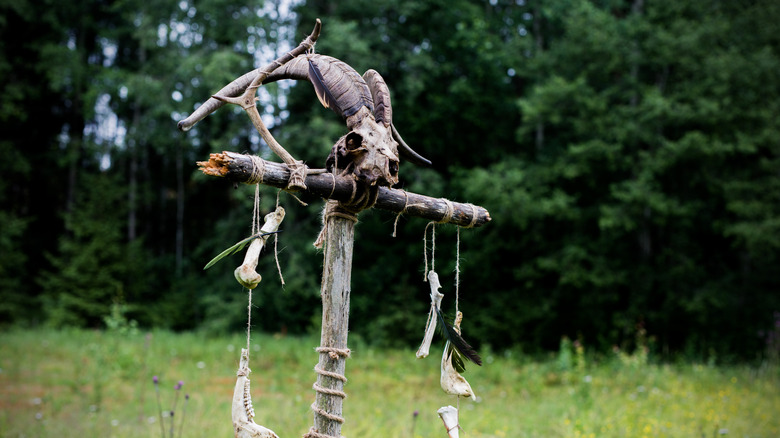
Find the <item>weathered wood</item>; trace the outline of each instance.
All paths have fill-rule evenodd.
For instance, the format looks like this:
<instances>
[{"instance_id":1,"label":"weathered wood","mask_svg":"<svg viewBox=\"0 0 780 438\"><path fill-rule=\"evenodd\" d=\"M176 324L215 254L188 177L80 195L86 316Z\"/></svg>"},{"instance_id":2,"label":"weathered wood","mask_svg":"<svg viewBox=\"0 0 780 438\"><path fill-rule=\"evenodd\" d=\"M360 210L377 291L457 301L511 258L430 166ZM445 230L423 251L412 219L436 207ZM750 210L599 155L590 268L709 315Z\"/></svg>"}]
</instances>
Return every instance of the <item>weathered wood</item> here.
<instances>
[{"instance_id":1,"label":"weathered wood","mask_svg":"<svg viewBox=\"0 0 780 438\"><path fill-rule=\"evenodd\" d=\"M321 297L323 302L319 369L344 376L345 372L346 354L335 354L333 350L347 351L348 326L350 305L351 274L354 240L354 221L336 216L331 216L326 219L327 232L324 251L324 263L321 287ZM343 417L343 397L318 391L315 399L314 430L318 433L334 437L341 437L341 423L318 412L323 411L332 416ZM343 393L344 381L319 373L317 379L317 386Z\"/></svg>"},{"instance_id":2,"label":"weathered wood","mask_svg":"<svg viewBox=\"0 0 780 438\"><path fill-rule=\"evenodd\" d=\"M452 202L442 198L435 198L397 189L380 187L374 207L380 209L436 221L467 227L480 227L491 220L489 212L482 207L464 203ZM218 154L211 154L209 161L197 163L206 175L223 177L233 182L246 183L251 181L256 165L250 156L226 151ZM351 199L359 199L361 194L354 191L363 189L354 183L351 176L334 176L330 173L317 173L307 175L305 181L307 189L304 193L309 193L323 198L347 202ZM261 183L275 187L286 188L290 177L290 171L285 164L260 160L263 168Z\"/></svg>"}]
</instances>

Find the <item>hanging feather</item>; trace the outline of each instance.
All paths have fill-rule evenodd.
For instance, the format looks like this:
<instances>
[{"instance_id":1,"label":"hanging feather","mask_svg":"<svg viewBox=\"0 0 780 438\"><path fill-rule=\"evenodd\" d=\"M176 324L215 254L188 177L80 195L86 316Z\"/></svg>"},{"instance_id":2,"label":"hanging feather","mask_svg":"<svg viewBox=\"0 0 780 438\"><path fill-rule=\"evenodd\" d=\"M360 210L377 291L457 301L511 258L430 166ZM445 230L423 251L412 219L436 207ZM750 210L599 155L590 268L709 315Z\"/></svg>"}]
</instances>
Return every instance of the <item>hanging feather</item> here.
<instances>
[{"instance_id":1,"label":"hanging feather","mask_svg":"<svg viewBox=\"0 0 780 438\"><path fill-rule=\"evenodd\" d=\"M446 321L439 308L437 308L438 319L441 323L442 331L447 341L445 349L452 349L452 365L459 374L465 371L465 365L463 361L463 357L480 366L482 365L481 359L477 352L463 339L456 328Z\"/></svg>"},{"instance_id":2,"label":"hanging feather","mask_svg":"<svg viewBox=\"0 0 780 438\"><path fill-rule=\"evenodd\" d=\"M332 94L322 73L316 64L312 60L312 58L308 58L309 70L309 78L314 87L316 95L324 107L332 109L339 114L342 114L342 110L339 105L336 98Z\"/></svg>"},{"instance_id":3,"label":"hanging feather","mask_svg":"<svg viewBox=\"0 0 780 438\"><path fill-rule=\"evenodd\" d=\"M252 241L258 238L277 233L282 231L275 231L273 232L264 233L260 234L256 234L244 239L225 250L211 260L202 270L207 270L223 258L241 251L248 244Z\"/></svg>"}]
</instances>

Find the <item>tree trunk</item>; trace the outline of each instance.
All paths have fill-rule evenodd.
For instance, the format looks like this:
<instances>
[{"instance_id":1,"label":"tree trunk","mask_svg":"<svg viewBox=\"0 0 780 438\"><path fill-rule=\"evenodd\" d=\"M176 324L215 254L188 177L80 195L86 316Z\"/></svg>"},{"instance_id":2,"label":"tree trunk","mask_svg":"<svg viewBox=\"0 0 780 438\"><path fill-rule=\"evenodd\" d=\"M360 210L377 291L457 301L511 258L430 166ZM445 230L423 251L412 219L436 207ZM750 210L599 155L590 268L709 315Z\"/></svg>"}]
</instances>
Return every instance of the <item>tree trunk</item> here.
<instances>
[{"instance_id":1,"label":"tree trunk","mask_svg":"<svg viewBox=\"0 0 780 438\"><path fill-rule=\"evenodd\" d=\"M536 1L533 7L532 27L534 36L535 46L536 52L534 56L540 57L544 49L544 37L542 27L542 13L540 3L540 1ZM545 124L543 118L536 122L535 133L535 148L537 153L541 152L544 148L545 138Z\"/></svg>"},{"instance_id":2,"label":"tree trunk","mask_svg":"<svg viewBox=\"0 0 780 438\"><path fill-rule=\"evenodd\" d=\"M177 185L176 212L175 265L175 269L178 276L182 273L183 260L184 224L185 192L184 193L183 146L180 140L177 145L176 162L176 177Z\"/></svg>"}]
</instances>

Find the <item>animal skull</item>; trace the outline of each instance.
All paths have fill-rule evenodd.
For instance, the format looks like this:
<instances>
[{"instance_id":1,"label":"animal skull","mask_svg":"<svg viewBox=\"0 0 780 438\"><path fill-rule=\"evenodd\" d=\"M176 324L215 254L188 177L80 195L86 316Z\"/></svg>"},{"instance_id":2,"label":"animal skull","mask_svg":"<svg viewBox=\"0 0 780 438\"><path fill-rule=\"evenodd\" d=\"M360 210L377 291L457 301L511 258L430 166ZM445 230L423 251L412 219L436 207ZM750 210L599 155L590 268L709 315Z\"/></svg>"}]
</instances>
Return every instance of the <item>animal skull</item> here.
<instances>
[{"instance_id":1,"label":"animal skull","mask_svg":"<svg viewBox=\"0 0 780 438\"><path fill-rule=\"evenodd\" d=\"M377 123L373 115L369 113L364 107L354 116L356 120L354 124L348 123L352 130L335 144L326 162L327 169L334 173L349 173L359 182L371 186L379 185L389 187L398 183L399 158L398 153L398 143L393 137L391 127L381 123Z\"/></svg>"}]
</instances>

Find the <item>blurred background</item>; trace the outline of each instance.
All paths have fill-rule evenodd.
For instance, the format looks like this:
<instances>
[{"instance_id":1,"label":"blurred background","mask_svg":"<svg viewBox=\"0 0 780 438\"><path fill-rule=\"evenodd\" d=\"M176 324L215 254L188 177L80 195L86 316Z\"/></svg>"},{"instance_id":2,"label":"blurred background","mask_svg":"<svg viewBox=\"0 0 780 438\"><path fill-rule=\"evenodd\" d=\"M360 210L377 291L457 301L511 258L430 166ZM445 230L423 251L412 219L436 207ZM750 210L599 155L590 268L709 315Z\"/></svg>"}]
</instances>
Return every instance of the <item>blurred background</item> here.
<instances>
[{"instance_id":1,"label":"blurred background","mask_svg":"<svg viewBox=\"0 0 780 438\"><path fill-rule=\"evenodd\" d=\"M409 144L435 164L428 170L401 163L401 188L486 207L494 220L483 227L460 232L460 303L469 340L483 348L518 348L531 353L557 349L563 335L607 352L645 335L655 355L752 360L779 350L780 315L780 3L773 1L695 1L383 0L323 1L18 0L0 5L0 323L3 327L103 327L122 318L141 327L223 334L240 332L246 325L246 294L231 275L241 255L202 270L212 257L250 233L254 188L200 175L194 163L224 149L274 158L241 109L225 107L183 134L175 124L230 80L283 54L309 33L317 16L324 22L317 52L340 58L361 73L373 67L390 85L396 126ZM375 346L414 346L421 338L430 298L423 277L423 219L401 218L395 239L391 212L363 212L357 229L352 291L351 336ZM280 286L272 253L265 255L258 270L265 278L255 294L255 331L300 334L319 332L321 255L312 245L320 228L321 199L305 199L307 208L283 193L280 199L288 212L279 241L279 260L287 285ZM312 167L323 167L332 143L347 131L339 117L319 104L310 84L285 81L262 88L259 106L280 144ZM436 265L443 284L445 313L454 311L455 228L437 226ZM276 204L276 189L261 188L263 214Z\"/></svg>"}]
</instances>

